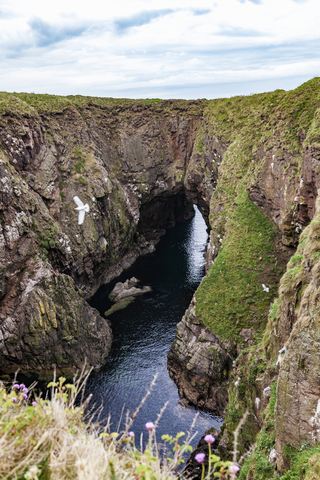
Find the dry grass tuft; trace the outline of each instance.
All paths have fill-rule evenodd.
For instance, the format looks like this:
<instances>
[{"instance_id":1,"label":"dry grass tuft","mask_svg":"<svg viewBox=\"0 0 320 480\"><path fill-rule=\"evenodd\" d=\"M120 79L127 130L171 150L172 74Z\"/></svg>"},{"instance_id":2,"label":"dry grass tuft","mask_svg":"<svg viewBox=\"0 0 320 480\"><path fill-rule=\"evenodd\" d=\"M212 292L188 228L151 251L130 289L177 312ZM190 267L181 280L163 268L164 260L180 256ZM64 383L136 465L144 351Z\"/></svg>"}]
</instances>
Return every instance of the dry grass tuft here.
<instances>
[{"instance_id":1,"label":"dry grass tuft","mask_svg":"<svg viewBox=\"0 0 320 480\"><path fill-rule=\"evenodd\" d=\"M177 473L182 454L190 450L191 429L184 446L178 444L179 433L175 440L175 452L171 461L165 457L165 449L161 450L155 439L154 429L149 432L149 442L146 448L139 450L135 447L134 440L129 431L133 421L141 406L132 416L127 418L127 427L122 433L110 432L109 423L103 428L89 419L84 422L84 412L90 398L83 402L84 386L90 372L83 373L72 384L66 384L63 376L51 383L51 400L38 397L30 404L34 392L22 385L15 384L7 390L0 382L0 478L10 480L69 480L73 479L84 480L176 480L182 476ZM82 394L81 406L76 406L75 399ZM157 419L156 427L164 410L164 406ZM145 398L150 394L153 382Z\"/></svg>"}]
</instances>

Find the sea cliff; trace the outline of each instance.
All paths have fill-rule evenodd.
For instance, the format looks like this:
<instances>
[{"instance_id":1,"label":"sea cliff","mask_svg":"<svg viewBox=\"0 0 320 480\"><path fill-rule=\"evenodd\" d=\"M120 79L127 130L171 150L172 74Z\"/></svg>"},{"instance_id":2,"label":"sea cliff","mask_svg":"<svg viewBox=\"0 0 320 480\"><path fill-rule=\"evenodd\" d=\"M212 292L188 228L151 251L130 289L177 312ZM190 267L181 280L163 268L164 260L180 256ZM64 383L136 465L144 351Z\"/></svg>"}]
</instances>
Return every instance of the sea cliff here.
<instances>
[{"instance_id":1,"label":"sea cliff","mask_svg":"<svg viewBox=\"0 0 320 480\"><path fill-rule=\"evenodd\" d=\"M257 442L258 453L263 435L269 436L265 453L268 468L288 469L294 460L288 445L295 449L301 444L314 445L318 430L318 326L317 292L319 208L316 203L319 185L320 161L320 80L315 78L297 89L215 100L124 100L25 94L0 94L0 259L0 314L1 370L46 371L57 365L62 371L79 367L85 356L93 367L101 365L110 345L111 331L106 321L86 302L100 285L114 278L140 255L151 251L165 228L192 215L192 204L197 204L210 230L210 241L206 254L206 274L177 330L177 335L168 357L168 368L182 395L191 403L226 416L219 452L227 458L232 440L232 432L245 410L249 412L240 437L240 450L244 454ZM73 203L74 194L91 206L84 223L79 227ZM261 479L256 455L252 453L246 464L251 475ZM268 455L274 450L272 463ZM277 353L285 345L285 353Z\"/></svg>"}]
</instances>

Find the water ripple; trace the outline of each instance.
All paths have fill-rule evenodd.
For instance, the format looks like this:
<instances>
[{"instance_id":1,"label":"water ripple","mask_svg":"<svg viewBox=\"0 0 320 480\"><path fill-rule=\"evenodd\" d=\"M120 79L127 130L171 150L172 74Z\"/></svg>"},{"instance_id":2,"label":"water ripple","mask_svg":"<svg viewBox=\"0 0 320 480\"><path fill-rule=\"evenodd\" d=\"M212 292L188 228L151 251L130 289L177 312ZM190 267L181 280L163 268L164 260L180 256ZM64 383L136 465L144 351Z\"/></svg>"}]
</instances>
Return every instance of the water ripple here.
<instances>
[{"instance_id":1,"label":"water ripple","mask_svg":"<svg viewBox=\"0 0 320 480\"><path fill-rule=\"evenodd\" d=\"M116 312L110 317L114 338L112 348L104 368L89 380L87 391L94 395L92 401L96 406L103 406L102 419L110 413L114 428L118 425L123 406L133 412L145 394L155 374L158 373L156 386L135 420L133 427L138 439L142 433L147 437L144 425L147 421L154 421L165 402L169 399L169 404L161 420L157 433L159 441L163 433L174 434L178 431L188 431L196 411L195 407L186 408L180 405L177 389L167 372L167 354L175 337L176 328L191 300L193 294L204 275L204 251L208 238L205 224L198 209L192 220L184 224L180 224L167 232L158 245L155 253L139 259L135 264L113 283L100 289L92 300L92 305L102 313L111 306L107 296L117 281L123 281L134 276L140 280L142 285L150 285L153 291L138 298L124 310ZM219 428L221 418L201 411L196 426L198 433L192 444L196 444L204 430L212 426Z\"/></svg>"}]
</instances>

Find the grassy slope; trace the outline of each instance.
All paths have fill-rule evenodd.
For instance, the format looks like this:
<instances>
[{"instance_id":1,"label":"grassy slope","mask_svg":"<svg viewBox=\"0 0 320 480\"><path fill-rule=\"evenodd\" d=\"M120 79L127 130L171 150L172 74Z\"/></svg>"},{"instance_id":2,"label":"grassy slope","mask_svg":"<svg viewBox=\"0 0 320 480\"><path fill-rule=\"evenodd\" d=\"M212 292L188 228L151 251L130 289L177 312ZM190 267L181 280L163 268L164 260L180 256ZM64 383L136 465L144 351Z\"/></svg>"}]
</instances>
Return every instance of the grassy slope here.
<instances>
[{"instance_id":1,"label":"grassy slope","mask_svg":"<svg viewBox=\"0 0 320 480\"><path fill-rule=\"evenodd\" d=\"M171 113L172 110L185 110L188 114L195 115L201 114L204 106L209 102L205 100L184 100L140 99L137 100L116 98L83 96L79 95L61 96L45 94L13 93L0 92L0 114L11 114L19 116L30 115L37 113L40 114L62 113L66 110L74 108L97 108L101 110L106 109L111 109L117 112L123 109L132 109L134 114L135 109L143 108L147 108L160 113Z\"/></svg>"},{"instance_id":2,"label":"grassy slope","mask_svg":"<svg viewBox=\"0 0 320 480\"><path fill-rule=\"evenodd\" d=\"M134 419L141 408L145 399L140 404L136 412L128 418L125 432L111 432L108 423L104 428L98 423L94 423L90 412L88 417L83 414L90 397L79 406L75 406L75 402L85 385L84 377L76 380L74 384L65 384L65 378L61 377L56 383L51 382L51 400L35 397L33 392L16 384L7 390L0 381L0 478L8 480L120 480L179 480L178 467L183 461L182 457L193 449L189 444L191 435L180 432L175 438L164 436L162 445L156 443L155 430L162 414L144 437L145 446L137 447L141 439L134 439ZM220 462L219 469L224 468L224 479L236 479L229 470L230 462Z\"/></svg>"},{"instance_id":3,"label":"grassy slope","mask_svg":"<svg viewBox=\"0 0 320 480\"><path fill-rule=\"evenodd\" d=\"M274 245L278 237L276 226L249 200L246 192L262 170L264 153L271 149L279 155L283 155L284 150L291 154L295 168L291 168L292 175L301 176L302 145L298 138L306 137L305 144L318 142L320 137L320 124L318 117L320 102L320 78L315 78L293 91L278 91L246 97L238 97L212 101L205 111L208 123L208 134L213 138L218 138L227 148L219 170L219 179L217 188L211 200L211 208L210 221L212 229L219 233L224 239L219 255L197 292L197 313L202 322L214 332L234 340L242 329L253 325L263 331L267 320L267 311L271 300L275 295L286 261ZM263 292L262 283L271 287L269 293ZM291 165L283 165L287 170ZM215 208L221 204L223 209ZM270 269L272 262L275 266Z\"/></svg>"},{"instance_id":4,"label":"grassy slope","mask_svg":"<svg viewBox=\"0 0 320 480\"><path fill-rule=\"evenodd\" d=\"M237 198L238 206L231 214L228 223L226 239L213 266L197 291L197 312L203 322L212 330L225 338L236 338L238 332L243 328L249 328L254 325L259 328L265 311L268 307L271 299L277 292L277 284L272 284L268 293L262 290L262 281L269 285L264 274L265 266L271 267L274 262L273 249L273 243L276 236L276 228L261 211L249 199L245 191ZM277 272L278 268L275 264L272 268Z\"/></svg>"}]
</instances>

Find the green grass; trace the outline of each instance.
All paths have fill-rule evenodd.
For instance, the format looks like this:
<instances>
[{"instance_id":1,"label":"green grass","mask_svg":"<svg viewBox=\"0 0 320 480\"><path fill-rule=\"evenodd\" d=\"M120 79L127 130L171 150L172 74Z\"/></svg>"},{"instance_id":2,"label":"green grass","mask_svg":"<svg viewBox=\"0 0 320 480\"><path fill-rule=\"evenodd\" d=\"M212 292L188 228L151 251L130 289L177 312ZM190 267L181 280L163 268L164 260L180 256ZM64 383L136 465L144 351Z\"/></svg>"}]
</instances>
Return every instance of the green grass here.
<instances>
[{"instance_id":1,"label":"green grass","mask_svg":"<svg viewBox=\"0 0 320 480\"><path fill-rule=\"evenodd\" d=\"M36 116L37 114L36 110L31 106L14 95L9 93L4 92L0 92L0 115L13 115L19 117L23 116L30 117Z\"/></svg>"},{"instance_id":2,"label":"green grass","mask_svg":"<svg viewBox=\"0 0 320 480\"><path fill-rule=\"evenodd\" d=\"M112 110L114 114L127 112L128 114L132 115L138 112L148 112L148 110L155 112L170 113L175 110L180 110L192 115L201 115L208 101L204 100L187 100L139 99L135 100L123 98L95 97L76 95L62 96L46 94L24 93L12 93L0 92L0 114L23 116L29 116L57 114L66 114L70 111L80 110L89 108L96 111L99 116L105 110Z\"/></svg>"},{"instance_id":3,"label":"green grass","mask_svg":"<svg viewBox=\"0 0 320 480\"><path fill-rule=\"evenodd\" d=\"M289 470L283 475L279 477L282 480L300 480L309 478L315 480L319 478L320 450L320 445L308 446L306 444L302 444L299 448L295 448L290 445L286 445L283 450L283 452L290 460L291 465ZM309 459L315 455L313 465L308 464ZM316 470L315 477L313 474L315 469Z\"/></svg>"},{"instance_id":4,"label":"green grass","mask_svg":"<svg viewBox=\"0 0 320 480\"><path fill-rule=\"evenodd\" d=\"M302 145L299 136L303 131L306 135L312 123L309 136L306 141L320 138L319 134L320 130L319 113L315 114L320 106L320 78L316 77L292 91L278 90L271 92L248 96L235 97L228 99L213 100L208 107L212 118L213 129L224 142L231 143L241 131L242 141L250 145L254 151L259 148L259 144L263 144L268 149L281 144L287 151L294 153L302 151Z\"/></svg>"},{"instance_id":5,"label":"green grass","mask_svg":"<svg viewBox=\"0 0 320 480\"><path fill-rule=\"evenodd\" d=\"M247 195L244 191L238 199L238 205L229 218L226 231L230 232L222 246L214 264L209 271L196 293L196 312L203 323L215 333L229 339L235 340L239 332L244 328L248 328L254 325L258 328L264 328L266 319L265 313L271 300L276 292L276 284L272 284L273 274L270 267L274 261L273 252L273 244L276 234L276 228L257 206L250 201ZM267 294L263 289L262 282L271 287Z\"/></svg>"},{"instance_id":6,"label":"green grass","mask_svg":"<svg viewBox=\"0 0 320 480\"><path fill-rule=\"evenodd\" d=\"M210 223L213 231L225 239L214 264L197 292L197 313L201 321L213 332L235 341L241 329L252 327L262 330L265 325L269 306L275 295L287 258L278 251L277 258L272 258L272 252L276 253L276 238L278 234L274 226L257 206L251 203L246 193L252 185L257 183L258 176L263 172L265 152L273 147L277 158L285 159L285 152L292 154L290 165L285 165L292 176L300 176L303 146L303 140L312 124L313 132L320 126L320 116L317 112L320 106L320 78L314 78L297 89L287 92L281 90L255 95L213 100L209 102L205 110L207 134L212 138L216 138L227 147L220 167L218 184L211 200ZM292 259L292 269L286 278L289 283L293 282L301 275L300 256ZM261 283L271 287L269 294L263 291ZM198 141L197 148L205 153L205 146ZM216 210L216 205L224 206Z\"/></svg>"},{"instance_id":7,"label":"green grass","mask_svg":"<svg viewBox=\"0 0 320 480\"><path fill-rule=\"evenodd\" d=\"M271 451L275 446L274 415L274 411L276 400L276 393L277 383L272 381L271 386L271 396L266 410L265 427L260 432L257 437L256 447L253 452L245 461L240 471L239 480L245 480L249 473L249 478L253 480L268 480L274 478L275 471L273 466L269 461L269 456Z\"/></svg>"}]
</instances>

